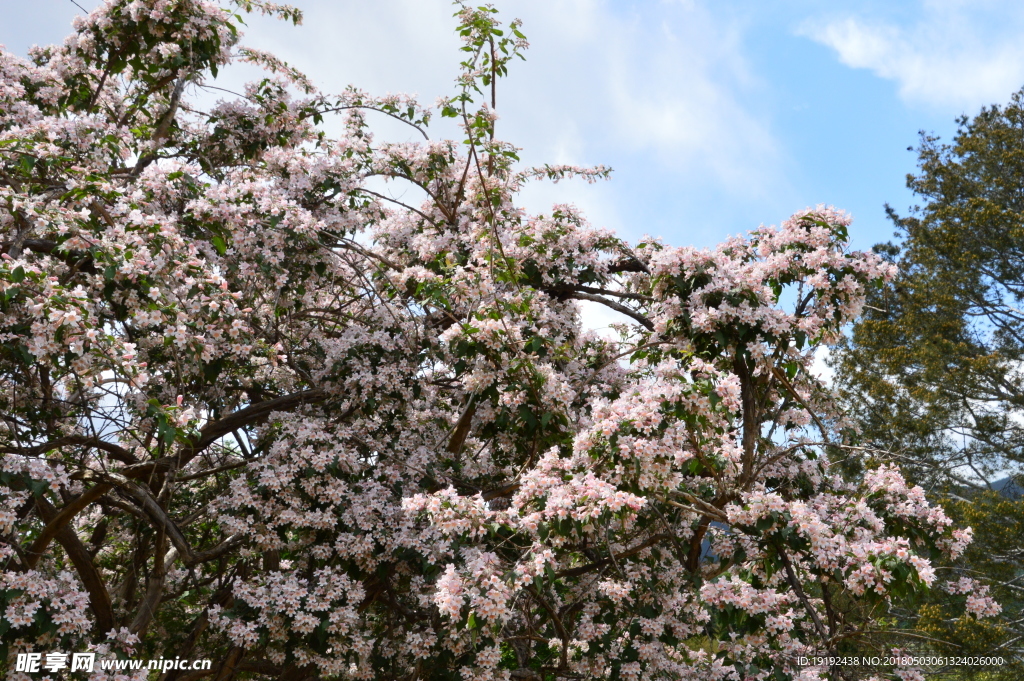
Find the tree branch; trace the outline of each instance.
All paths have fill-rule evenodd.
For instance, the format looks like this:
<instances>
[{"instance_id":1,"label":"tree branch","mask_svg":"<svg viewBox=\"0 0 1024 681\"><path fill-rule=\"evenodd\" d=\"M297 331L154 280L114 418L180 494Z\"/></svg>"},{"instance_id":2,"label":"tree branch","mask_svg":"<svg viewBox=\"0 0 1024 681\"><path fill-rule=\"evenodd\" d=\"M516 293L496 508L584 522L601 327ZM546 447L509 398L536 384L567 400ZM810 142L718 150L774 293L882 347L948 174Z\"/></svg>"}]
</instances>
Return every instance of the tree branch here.
<instances>
[{"instance_id":1,"label":"tree branch","mask_svg":"<svg viewBox=\"0 0 1024 681\"><path fill-rule=\"evenodd\" d=\"M65 524L56 531L55 536L75 568L89 596L90 605L96 620L97 631L106 632L114 628L114 619L111 599L102 579L87 550L73 530ZM40 515L47 524L52 523L58 515L57 511L44 497L36 497L36 505Z\"/></svg>"},{"instance_id":2,"label":"tree branch","mask_svg":"<svg viewBox=\"0 0 1024 681\"><path fill-rule=\"evenodd\" d=\"M218 439L236 430L259 423L275 411L286 411L302 405L323 402L327 397L327 393L319 388L307 390L256 403L235 412L223 418L205 425L200 431L198 440L179 454L178 461L182 465Z\"/></svg>"},{"instance_id":3,"label":"tree branch","mask_svg":"<svg viewBox=\"0 0 1024 681\"><path fill-rule=\"evenodd\" d=\"M592 301L602 304L633 319L649 330L654 331L654 324L644 316L619 303L605 299L600 296L594 295L587 293L575 291L569 297L576 299Z\"/></svg>"},{"instance_id":4,"label":"tree branch","mask_svg":"<svg viewBox=\"0 0 1024 681\"><path fill-rule=\"evenodd\" d=\"M633 548L583 566L559 571L555 573L557 577L577 577L605 566L616 560L630 557L645 549L655 545L660 542L670 538L670 535L664 534L659 534L650 538L641 544Z\"/></svg>"},{"instance_id":5,"label":"tree branch","mask_svg":"<svg viewBox=\"0 0 1024 681\"><path fill-rule=\"evenodd\" d=\"M65 446L80 445L96 448L106 452L117 461L127 464L138 464L138 459L127 450L113 443L105 441L96 437L76 436L69 436L30 447L0 447L0 454L16 454L29 457L38 457L48 452Z\"/></svg>"},{"instance_id":6,"label":"tree branch","mask_svg":"<svg viewBox=\"0 0 1024 681\"><path fill-rule=\"evenodd\" d=\"M112 488L112 485L105 483L99 483L77 497L61 509L47 524L28 550L27 561L27 568L33 569L51 541L81 511Z\"/></svg>"}]
</instances>

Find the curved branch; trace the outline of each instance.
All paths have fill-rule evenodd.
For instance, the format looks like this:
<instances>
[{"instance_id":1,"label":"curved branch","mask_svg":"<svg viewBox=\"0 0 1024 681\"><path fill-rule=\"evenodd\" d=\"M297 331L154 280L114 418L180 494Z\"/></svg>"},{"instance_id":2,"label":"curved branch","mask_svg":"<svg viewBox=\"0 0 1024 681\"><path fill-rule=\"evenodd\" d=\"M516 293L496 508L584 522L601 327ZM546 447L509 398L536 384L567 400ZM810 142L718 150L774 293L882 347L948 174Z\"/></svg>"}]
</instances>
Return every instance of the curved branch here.
<instances>
[{"instance_id":1,"label":"curved branch","mask_svg":"<svg viewBox=\"0 0 1024 681\"><path fill-rule=\"evenodd\" d=\"M243 535L236 534L230 536L218 545L208 550L193 554L191 562L186 561L186 565L189 566L214 560L228 553L242 544L245 538Z\"/></svg>"},{"instance_id":2,"label":"curved branch","mask_svg":"<svg viewBox=\"0 0 1024 681\"><path fill-rule=\"evenodd\" d=\"M343 239L336 248L342 248L353 251L365 257L370 257L378 260L392 269L398 270L402 268L385 257L364 248L356 242L347 239Z\"/></svg>"},{"instance_id":3,"label":"curved branch","mask_svg":"<svg viewBox=\"0 0 1024 681\"><path fill-rule=\"evenodd\" d=\"M687 506L669 499L663 499L666 504L701 515L705 515L719 522L725 523L729 523L728 516L719 508L687 493L678 491L671 492L678 495L693 506Z\"/></svg>"},{"instance_id":4,"label":"curved branch","mask_svg":"<svg viewBox=\"0 0 1024 681\"><path fill-rule=\"evenodd\" d=\"M262 421L275 411L285 411L302 405L320 402L327 398L327 393L320 389L311 389L256 403L205 425L200 431L198 440L177 457L179 464L183 464L219 439L235 430L250 426Z\"/></svg>"},{"instance_id":5,"label":"curved branch","mask_svg":"<svg viewBox=\"0 0 1024 681\"><path fill-rule=\"evenodd\" d=\"M40 254L51 255L62 260L71 267L76 268L80 271L92 274L97 273L92 257L82 250L72 250L64 252L58 251L58 245L54 241L39 239L30 239L26 238L20 244L21 248ZM0 242L0 253L8 253L17 245L14 241Z\"/></svg>"},{"instance_id":6,"label":"curved branch","mask_svg":"<svg viewBox=\"0 0 1024 681\"><path fill-rule=\"evenodd\" d=\"M239 468L248 465L251 461L241 461L221 466L174 478L174 482L183 482L201 478Z\"/></svg>"},{"instance_id":7,"label":"curved branch","mask_svg":"<svg viewBox=\"0 0 1024 681\"><path fill-rule=\"evenodd\" d=\"M351 105L347 106L332 107L322 110L321 113L332 113L352 109L364 109L379 112L398 120L414 128L428 141L430 139L426 132L421 127L410 121L387 111L376 107L365 105Z\"/></svg>"},{"instance_id":8,"label":"curved branch","mask_svg":"<svg viewBox=\"0 0 1024 681\"><path fill-rule=\"evenodd\" d=\"M648 302L656 300L653 297L640 294L572 284L565 284L542 288L542 290L560 297L571 296L574 292L579 292L596 295L608 295L621 298Z\"/></svg>"},{"instance_id":9,"label":"curved branch","mask_svg":"<svg viewBox=\"0 0 1024 681\"><path fill-rule=\"evenodd\" d=\"M569 297L576 299L592 301L602 304L612 309L633 319L649 330L654 331L654 324L648 319L642 315L619 303L605 299L599 296L576 291L572 293Z\"/></svg>"},{"instance_id":10,"label":"curved branch","mask_svg":"<svg viewBox=\"0 0 1024 681\"><path fill-rule=\"evenodd\" d=\"M158 529L162 529L187 564L192 563L195 555L181 531L160 505L144 488L122 476L114 473L107 473L102 476L117 484L118 489L124 492L134 500L148 517L155 523Z\"/></svg>"},{"instance_id":11,"label":"curved branch","mask_svg":"<svg viewBox=\"0 0 1024 681\"><path fill-rule=\"evenodd\" d=\"M30 569L34 567L53 538L81 511L112 488L109 483L99 483L77 497L61 509L47 524L28 550L26 566Z\"/></svg>"},{"instance_id":12,"label":"curved branch","mask_svg":"<svg viewBox=\"0 0 1024 681\"><path fill-rule=\"evenodd\" d=\"M240 545L245 540L243 535L232 535L213 548L197 553L192 548L177 525L147 490L146 488L136 483L119 473L88 471L86 475L80 476L84 479L96 479L115 487L136 502L143 513L158 529L164 532L185 565L190 567L194 565L216 559Z\"/></svg>"},{"instance_id":13,"label":"curved branch","mask_svg":"<svg viewBox=\"0 0 1024 681\"><path fill-rule=\"evenodd\" d=\"M784 567L788 582L795 593L812 619L816 629L823 639L823 643L830 648L830 635L823 624L817 612L810 603L802 588L793 568L791 561L780 543L775 546Z\"/></svg>"},{"instance_id":14,"label":"curved branch","mask_svg":"<svg viewBox=\"0 0 1024 681\"><path fill-rule=\"evenodd\" d=\"M774 377L780 381L780 382L792 396L809 414L819 429L826 441L828 440L828 430L818 417L816 413L808 406L806 402L795 389L782 371L777 366L772 368L772 373Z\"/></svg>"},{"instance_id":15,"label":"curved branch","mask_svg":"<svg viewBox=\"0 0 1024 681\"><path fill-rule=\"evenodd\" d=\"M562 570L555 573L556 577L577 577L605 566L616 560L630 557L660 542L672 538L667 534L657 534L635 547L617 554L612 554L608 557L583 566Z\"/></svg>"},{"instance_id":16,"label":"curved branch","mask_svg":"<svg viewBox=\"0 0 1024 681\"><path fill-rule=\"evenodd\" d=\"M585 286L577 286L574 287L576 291L598 295L609 295L622 298L643 301L654 301L654 297L633 293L620 291L616 291L600 288L596 288Z\"/></svg>"},{"instance_id":17,"label":"curved branch","mask_svg":"<svg viewBox=\"0 0 1024 681\"><path fill-rule=\"evenodd\" d=\"M650 269L639 260L633 257L628 258L609 265L608 271L614 274L626 272L641 273L650 274Z\"/></svg>"},{"instance_id":18,"label":"curved branch","mask_svg":"<svg viewBox=\"0 0 1024 681\"><path fill-rule=\"evenodd\" d=\"M114 628L114 619L111 599L102 579L87 550L73 530L65 524L56 531L55 536L75 568L89 596L90 605L95 617L98 631L107 632ZM58 515L57 511L44 497L36 497L36 505L40 515L47 524L52 523Z\"/></svg>"},{"instance_id":19,"label":"curved branch","mask_svg":"<svg viewBox=\"0 0 1024 681\"><path fill-rule=\"evenodd\" d=\"M436 226L436 222L421 211L405 203L371 190L361 187L358 191L362 193L368 194L376 197L396 204L406 209L416 213L432 225Z\"/></svg>"},{"instance_id":20,"label":"curved branch","mask_svg":"<svg viewBox=\"0 0 1024 681\"><path fill-rule=\"evenodd\" d=\"M31 457L38 457L52 450L71 445L82 445L96 448L106 452L117 461L127 464L138 464L138 459L126 449L115 444L95 437L77 436L68 436L55 440L28 447L0 447L0 454L16 454Z\"/></svg>"},{"instance_id":21,"label":"curved branch","mask_svg":"<svg viewBox=\"0 0 1024 681\"><path fill-rule=\"evenodd\" d=\"M156 554L154 569L150 576L146 594L139 606L135 616L129 626L131 632L138 635L144 633L155 614L163 595L164 587L169 566L172 565L177 556L177 548L171 548L165 555L161 555L162 547L158 545ZM158 540L158 544L163 544L163 541Z\"/></svg>"}]
</instances>

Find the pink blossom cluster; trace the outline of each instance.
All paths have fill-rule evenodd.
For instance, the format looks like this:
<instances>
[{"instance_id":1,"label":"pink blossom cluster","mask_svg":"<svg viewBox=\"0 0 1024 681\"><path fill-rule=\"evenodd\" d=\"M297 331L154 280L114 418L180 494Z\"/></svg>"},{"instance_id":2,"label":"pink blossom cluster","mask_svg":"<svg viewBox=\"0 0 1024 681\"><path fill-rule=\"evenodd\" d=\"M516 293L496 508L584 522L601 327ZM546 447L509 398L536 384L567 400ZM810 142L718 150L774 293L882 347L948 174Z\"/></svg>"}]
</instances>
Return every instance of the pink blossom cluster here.
<instances>
[{"instance_id":1,"label":"pink blossom cluster","mask_svg":"<svg viewBox=\"0 0 1024 681\"><path fill-rule=\"evenodd\" d=\"M966 611L979 617L992 617L997 615L1002 611L1002 607L988 594L990 589L988 585L983 584L970 577L964 576L955 581L948 581L943 586L950 594L963 594L967 596L965 605Z\"/></svg>"},{"instance_id":2,"label":"pink blossom cluster","mask_svg":"<svg viewBox=\"0 0 1024 681\"><path fill-rule=\"evenodd\" d=\"M367 642L361 629L357 609L365 597L365 588L342 572L325 568L318 571L308 581L292 573L269 573L261 583L239 582L234 589L234 597L258 613L254 620L246 622L225 615L219 607L211 608L210 621L223 628L234 644L247 648L255 645L261 633L269 637L268 658L278 662L286 660L286 651L299 655L305 661L314 664L326 674L333 674L348 668L337 659L309 649L290 650L294 635L304 636L321 629L334 646L349 649L365 648Z\"/></svg>"},{"instance_id":3,"label":"pink blossom cluster","mask_svg":"<svg viewBox=\"0 0 1024 681\"><path fill-rule=\"evenodd\" d=\"M88 599L79 582L72 573L64 571L51 576L34 571L22 572L5 571L0 574L0 591L16 591L20 594L8 600L2 616L11 629L11 636L22 640L26 646L45 644L57 639L74 640L79 639L88 633L92 625L87 615ZM41 619L56 625L55 635L43 631L35 632L35 624ZM4 548L0 555L2 559L10 558L11 550Z\"/></svg>"}]
</instances>

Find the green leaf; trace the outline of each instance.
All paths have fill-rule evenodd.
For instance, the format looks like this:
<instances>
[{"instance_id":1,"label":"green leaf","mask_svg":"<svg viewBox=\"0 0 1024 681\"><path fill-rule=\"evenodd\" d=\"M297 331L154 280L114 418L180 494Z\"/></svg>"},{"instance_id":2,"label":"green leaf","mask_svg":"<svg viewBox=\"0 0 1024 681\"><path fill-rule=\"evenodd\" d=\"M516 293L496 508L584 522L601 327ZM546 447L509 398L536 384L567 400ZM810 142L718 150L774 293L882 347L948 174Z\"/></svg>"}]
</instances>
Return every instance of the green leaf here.
<instances>
[{"instance_id":1,"label":"green leaf","mask_svg":"<svg viewBox=\"0 0 1024 681\"><path fill-rule=\"evenodd\" d=\"M222 256L225 255L227 248L225 241L220 235L214 235L211 241L218 254Z\"/></svg>"}]
</instances>

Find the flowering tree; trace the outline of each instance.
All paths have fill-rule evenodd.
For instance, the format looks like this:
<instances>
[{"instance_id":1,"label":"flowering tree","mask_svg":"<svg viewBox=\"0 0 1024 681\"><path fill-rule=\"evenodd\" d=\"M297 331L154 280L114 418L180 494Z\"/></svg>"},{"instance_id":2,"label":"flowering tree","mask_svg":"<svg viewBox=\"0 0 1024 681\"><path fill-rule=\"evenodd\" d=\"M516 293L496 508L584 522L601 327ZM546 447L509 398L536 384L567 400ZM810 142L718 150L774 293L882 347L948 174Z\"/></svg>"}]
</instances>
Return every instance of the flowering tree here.
<instances>
[{"instance_id":1,"label":"flowering tree","mask_svg":"<svg viewBox=\"0 0 1024 681\"><path fill-rule=\"evenodd\" d=\"M516 148L495 138L495 82L527 45L515 21L503 31L489 8L457 8L465 54L457 94L428 109L403 96L325 95L278 58L237 45L239 15L205 0L105 0L61 46L35 50L28 61L0 51L0 335L0 660L39 648L217 660L210 672L169 672L165 679L199 678L550 679L810 679L830 672L798 665L800 655L832 654L870 628L886 602L933 583L932 559L959 553L970 539L888 466L853 484L835 474L833 460L847 455L845 424L809 367L815 347L833 342L860 310L866 287L893 274L879 257L847 250L848 217L827 207L809 210L708 251L668 246L651 239L632 245L589 225L569 204L528 216L513 200L526 181L604 177L605 168L519 168ZM191 100L232 59L260 64L268 78L206 109ZM578 300L602 304L623 315L614 340L583 330ZM423 142L376 142L366 120L380 114L404 122ZM457 120L466 140L436 142L427 135L432 112ZM408 206L375 189L376 177L422 191L422 202ZM298 11L253 0L236 0L234 8L299 19ZM959 581L969 609L980 616L998 607ZM340 116L345 132L335 140L319 128L328 115Z\"/></svg>"}]
</instances>

